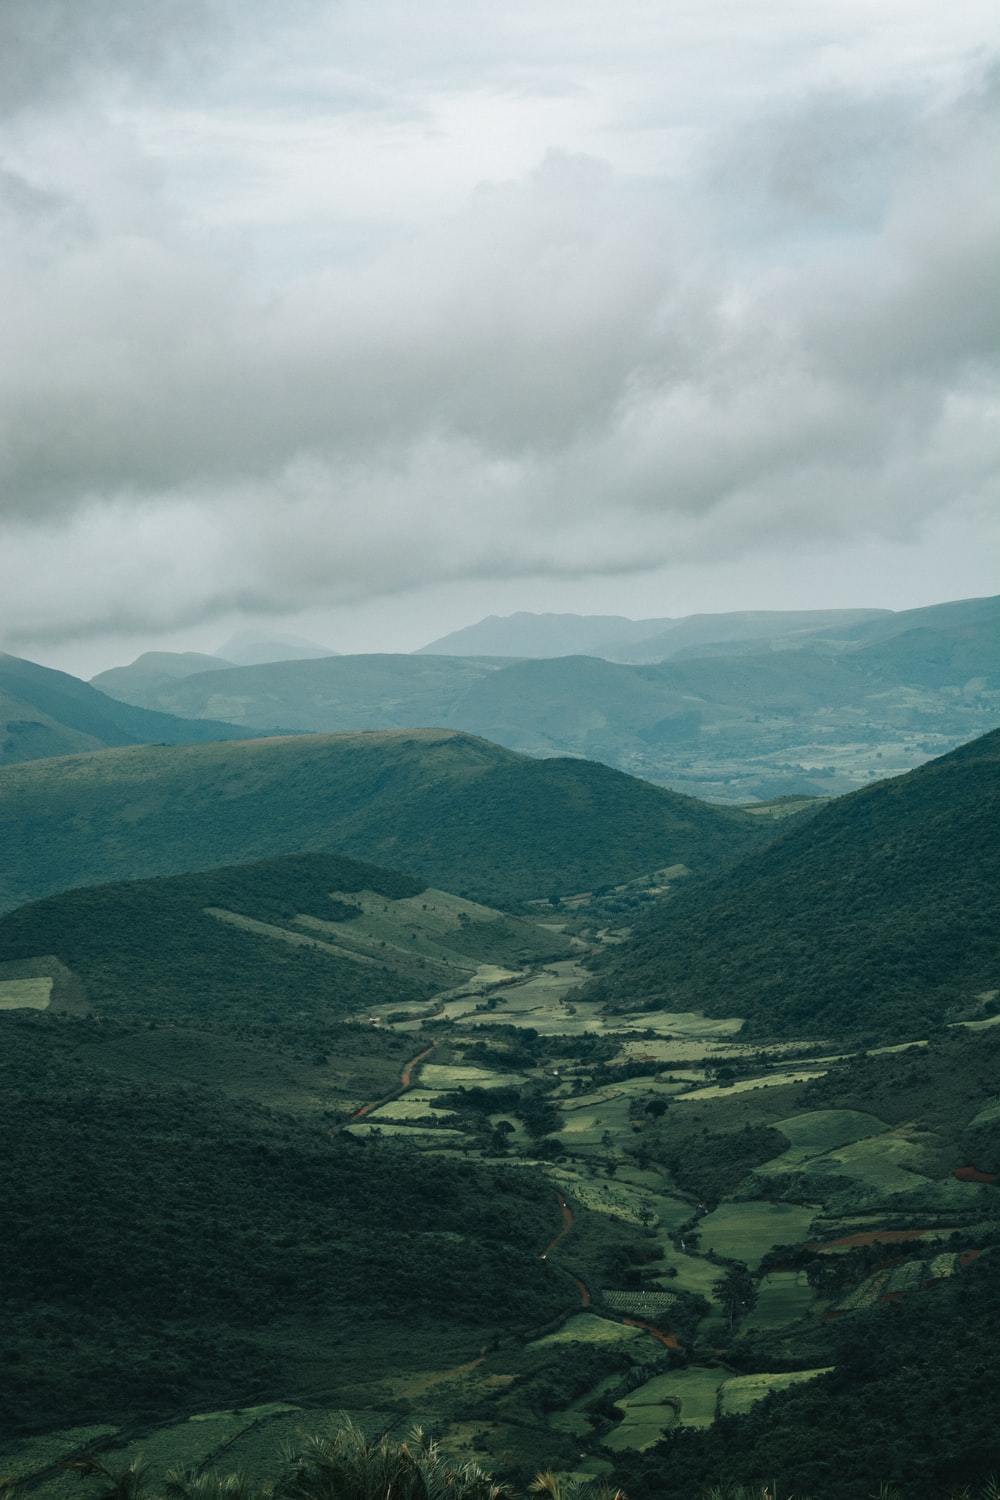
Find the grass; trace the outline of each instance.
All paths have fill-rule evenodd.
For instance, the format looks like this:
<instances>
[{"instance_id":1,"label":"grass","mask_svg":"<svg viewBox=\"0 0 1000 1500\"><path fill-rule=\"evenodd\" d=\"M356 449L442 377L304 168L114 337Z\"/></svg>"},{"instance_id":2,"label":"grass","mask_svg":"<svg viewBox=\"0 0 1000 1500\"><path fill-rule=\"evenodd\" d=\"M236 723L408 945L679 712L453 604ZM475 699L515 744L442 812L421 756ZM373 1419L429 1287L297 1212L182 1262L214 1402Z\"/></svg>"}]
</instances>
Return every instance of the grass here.
<instances>
[{"instance_id":1,"label":"grass","mask_svg":"<svg viewBox=\"0 0 1000 1500\"><path fill-rule=\"evenodd\" d=\"M803 1271L775 1271L764 1276L759 1284L756 1303L742 1324L742 1331L774 1331L805 1317L815 1305L815 1294Z\"/></svg>"},{"instance_id":2,"label":"grass","mask_svg":"<svg viewBox=\"0 0 1000 1500\"><path fill-rule=\"evenodd\" d=\"M577 1343L595 1343L600 1344L631 1343L647 1337L642 1330L586 1312L582 1312L569 1317L559 1330L532 1341L528 1347L538 1348Z\"/></svg>"},{"instance_id":3,"label":"grass","mask_svg":"<svg viewBox=\"0 0 1000 1500\"><path fill-rule=\"evenodd\" d=\"M32 1009L43 1010L49 1006L53 987L53 980L48 976L15 980L0 980L0 1010Z\"/></svg>"},{"instance_id":4,"label":"grass","mask_svg":"<svg viewBox=\"0 0 1000 1500\"><path fill-rule=\"evenodd\" d=\"M777 1128L790 1140L792 1151L801 1151L804 1157L814 1156L846 1146L860 1140L883 1134L890 1127L876 1116L853 1110L826 1110L820 1109L777 1121Z\"/></svg>"},{"instance_id":5,"label":"grass","mask_svg":"<svg viewBox=\"0 0 1000 1500\"><path fill-rule=\"evenodd\" d=\"M755 1270L764 1255L776 1245L792 1243L805 1239L816 1212L815 1208L792 1203L755 1201L745 1202L725 1202L698 1222L702 1248L725 1258L738 1260Z\"/></svg>"},{"instance_id":6,"label":"grass","mask_svg":"<svg viewBox=\"0 0 1000 1500\"><path fill-rule=\"evenodd\" d=\"M745 1412L773 1391L782 1391L830 1372L833 1367L827 1366L810 1370L775 1373L766 1373L732 1377L724 1382L719 1393L719 1413L723 1416L739 1415Z\"/></svg>"}]
</instances>

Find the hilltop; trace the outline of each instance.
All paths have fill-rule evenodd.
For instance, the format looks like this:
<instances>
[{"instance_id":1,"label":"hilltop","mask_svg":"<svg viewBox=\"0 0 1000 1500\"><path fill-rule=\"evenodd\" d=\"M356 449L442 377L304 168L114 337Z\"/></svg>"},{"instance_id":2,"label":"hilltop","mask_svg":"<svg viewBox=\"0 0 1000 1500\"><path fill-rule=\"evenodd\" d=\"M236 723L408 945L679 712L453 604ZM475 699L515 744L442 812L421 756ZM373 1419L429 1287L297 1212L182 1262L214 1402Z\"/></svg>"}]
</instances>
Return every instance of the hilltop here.
<instances>
[{"instance_id":1,"label":"hilltop","mask_svg":"<svg viewBox=\"0 0 1000 1500\"><path fill-rule=\"evenodd\" d=\"M678 1010L703 1010L710 1015L743 1015L757 1034L848 1036L922 1035L944 1021L980 1014L1000 982L1000 928L995 921L1000 862L995 830L1000 820L1000 731L995 731L919 769L826 804L804 825L790 826L770 846L707 880L683 888L638 924L629 947L609 956L599 985L604 993Z\"/></svg>"},{"instance_id":2,"label":"hilltop","mask_svg":"<svg viewBox=\"0 0 1000 1500\"><path fill-rule=\"evenodd\" d=\"M382 864L493 905L572 893L676 863L706 871L770 839L769 823L738 811L712 807L594 763L565 759L533 760L471 736L439 729L263 739L201 745L133 747L0 768L0 839L8 855L0 883L0 910L77 885L179 873L306 850L334 852Z\"/></svg>"}]
</instances>

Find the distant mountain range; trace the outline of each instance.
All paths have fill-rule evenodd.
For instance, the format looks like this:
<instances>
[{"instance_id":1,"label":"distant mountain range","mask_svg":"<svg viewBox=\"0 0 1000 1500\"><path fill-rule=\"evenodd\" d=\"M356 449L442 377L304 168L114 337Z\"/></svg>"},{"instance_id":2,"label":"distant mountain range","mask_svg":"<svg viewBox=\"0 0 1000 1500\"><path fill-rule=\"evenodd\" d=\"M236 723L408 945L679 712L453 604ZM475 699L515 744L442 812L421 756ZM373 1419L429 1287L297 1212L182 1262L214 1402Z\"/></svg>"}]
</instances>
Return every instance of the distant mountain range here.
<instances>
[{"instance_id":1,"label":"distant mountain range","mask_svg":"<svg viewBox=\"0 0 1000 1500\"><path fill-rule=\"evenodd\" d=\"M413 655L360 655L236 667L158 653L97 676L93 685L130 703L192 719L207 717L245 726L247 732L315 732L436 726L456 728L536 756L571 755L597 760L661 784L718 801L743 802L787 794L834 795L920 763L1000 723L1000 598L952 602L909 612L843 611L696 616L669 624L665 635L645 632L666 622L625 622L612 617L518 616L473 627ZM643 649L673 656L648 663L608 659L594 643L610 629L643 631ZM439 654L447 643L486 654ZM574 644L581 654L550 656Z\"/></svg>"},{"instance_id":2,"label":"distant mountain range","mask_svg":"<svg viewBox=\"0 0 1000 1500\"><path fill-rule=\"evenodd\" d=\"M476 624L451 633L423 647L418 654L544 657L584 654L624 663L656 662L690 654L741 654L746 651L800 645L811 638L833 636L855 640L861 626L897 617L885 610L831 610L823 611L748 611L635 621L621 616L587 616L520 612L508 617L490 616Z\"/></svg>"}]
</instances>

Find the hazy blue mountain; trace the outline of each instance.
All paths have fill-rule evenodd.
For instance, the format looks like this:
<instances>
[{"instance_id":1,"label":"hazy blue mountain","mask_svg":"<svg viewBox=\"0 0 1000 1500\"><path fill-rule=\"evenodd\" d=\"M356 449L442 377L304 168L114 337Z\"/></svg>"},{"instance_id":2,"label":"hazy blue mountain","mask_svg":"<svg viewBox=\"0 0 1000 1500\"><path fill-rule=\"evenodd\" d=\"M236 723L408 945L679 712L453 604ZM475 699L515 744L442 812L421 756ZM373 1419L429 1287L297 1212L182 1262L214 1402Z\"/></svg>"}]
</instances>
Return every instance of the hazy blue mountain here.
<instances>
[{"instance_id":1,"label":"hazy blue mountain","mask_svg":"<svg viewBox=\"0 0 1000 1500\"><path fill-rule=\"evenodd\" d=\"M420 654L544 657L585 654L622 662L653 662L707 648L738 654L772 644L800 644L811 637L835 631L855 639L859 626L892 612L875 610L826 610L822 611L749 611L633 621L624 617L518 613L508 617L491 616L470 627L452 633L422 648Z\"/></svg>"},{"instance_id":2,"label":"hazy blue mountain","mask_svg":"<svg viewBox=\"0 0 1000 1500\"><path fill-rule=\"evenodd\" d=\"M672 659L648 664L618 663L593 655L507 658L429 654L348 656L205 672L138 685L119 675L108 686L149 706L187 717L209 715L259 731L280 728L310 732L439 726L463 730L534 755L580 755L705 798L737 802L788 794L829 794L850 791L874 778L908 769L1000 723L1000 599L971 601L855 623L873 637L862 642L820 632L791 649L776 649L770 636L753 654L695 654L691 644Z\"/></svg>"},{"instance_id":3,"label":"hazy blue mountain","mask_svg":"<svg viewBox=\"0 0 1000 1500\"><path fill-rule=\"evenodd\" d=\"M117 675L107 691L141 693L143 703L174 713L207 713L268 730L278 727L309 732L434 726L453 722L451 709L468 686L508 664L467 658L438 658L374 653L238 667L153 682L147 678L134 688L132 679ZM101 683L112 674L102 674Z\"/></svg>"},{"instance_id":4,"label":"hazy blue mountain","mask_svg":"<svg viewBox=\"0 0 1000 1500\"><path fill-rule=\"evenodd\" d=\"M214 655L240 665L254 665L270 662L318 658L336 654L328 647L295 635L286 635L262 637L251 630L235 632Z\"/></svg>"},{"instance_id":5,"label":"hazy blue mountain","mask_svg":"<svg viewBox=\"0 0 1000 1500\"><path fill-rule=\"evenodd\" d=\"M598 654L622 662L650 662L705 655L739 655L777 649L786 650L832 634L843 640L858 640L861 628L892 613L875 610L830 610L826 611L749 611L715 614L697 614L666 623L665 629L631 641L624 638L608 639Z\"/></svg>"},{"instance_id":6,"label":"hazy blue mountain","mask_svg":"<svg viewBox=\"0 0 1000 1500\"><path fill-rule=\"evenodd\" d=\"M675 623L666 619L635 621L619 616L584 616L568 614L518 612L508 617L489 616L476 624L451 633L419 649L418 655L529 657L551 657L582 654L603 656L602 645L609 641L636 642Z\"/></svg>"},{"instance_id":7,"label":"hazy blue mountain","mask_svg":"<svg viewBox=\"0 0 1000 1500\"><path fill-rule=\"evenodd\" d=\"M10 763L118 746L149 743L184 744L244 737L248 731L200 715L191 720L182 720L167 712L153 711L113 698L73 676L0 652L0 763Z\"/></svg>"},{"instance_id":8,"label":"hazy blue mountain","mask_svg":"<svg viewBox=\"0 0 1000 1500\"><path fill-rule=\"evenodd\" d=\"M973 635L980 630L994 631L994 644L1000 647L1000 596L982 597L948 602L904 611L873 613L872 617L859 623L851 633L851 638L859 647L919 629L929 629L937 631L970 631ZM836 637L837 633L834 629L826 634Z\"/></svg>"},{"instance_id":9,"label":"hazy blue mountain","mask_svg":"<svg viewBox=\"0 0 1000 1500\"><path fill-rule=\"evenodd\" d=\"M165 684L199 673L221 670L236 665L233 661L199 652L148 652L142 654L130 665L108 669L91 679L91 686L112 697L144 707L156 707L159 693Z\"/></svg>"}]
</instances>

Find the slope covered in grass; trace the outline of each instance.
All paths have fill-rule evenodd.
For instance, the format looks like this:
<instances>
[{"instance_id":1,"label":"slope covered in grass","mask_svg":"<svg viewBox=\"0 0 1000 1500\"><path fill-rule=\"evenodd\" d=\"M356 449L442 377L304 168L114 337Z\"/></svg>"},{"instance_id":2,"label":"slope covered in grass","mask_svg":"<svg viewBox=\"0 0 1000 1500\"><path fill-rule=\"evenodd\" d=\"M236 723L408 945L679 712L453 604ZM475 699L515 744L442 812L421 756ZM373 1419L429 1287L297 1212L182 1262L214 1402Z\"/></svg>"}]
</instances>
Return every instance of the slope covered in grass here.
<instances>
[{"instance_id":1,"label":"slope covered in grass","mask_svg":"<svg viewBox=\"0 0 1000 1500\"><path fill-rule=\"evenodd\" d=\"M351 912L343 900L331 899L330 892L374 891L391 901L415 895L423 888L418 880L334 856L304 855L200 874L84 888L29 904L0 919L0 963L53 954L82 982L87 1003L101 1015L133 1014L148 1019L273 1027L296 1015L301 1023L332 1020L365 1008L376 1010L433 992L435 981L410 963L358 961L332 942L315 940L295 922L300 914L331 922Z\"/></svg>"},{"instance_id":2,"label":"slope covered in grass","mask_svg":"<svg viewBox=\"0 0 1000 1500\"><path fill-rule=\"evenodd\" d=\"M147 1019L274 1028L323 1024L349 1014L380 1011L464 983L483 961L513 963L566 956L568 940L535 924L427 891L420 880L333 855L302 854L202 873L76 889L26 905L0 919L0 977L6 964L53 955L80 981L87 1004L102 1015L132 1015Z\"/></svg>"},{"instance_id":3,"label":"slope covered in grass","mask_svg":"<svg viewBox=\"0 0 1000 1500\"><path fill-rule=\"evenodd\" d=\"M670 1008L744 1015L757 1033L854 1036L866 1031L912 1037L939 1023L977 1012L980 996L1000 985L1000 931L996 907L1000 853L995 831L1000 817L1000 732L995 732L906 775L836 800L736 867L679 891L638 926L632 942L609 958L603 978L604 992L617 997L648 997Z\"/></svg>"},{"instance_id":4,"label":"slope covered in grass","mask_svg":"<svg viewBox=\"0 0 1000 1500\"><path fill-rule=\"evenodd\" d=\"M178 747L139 747L0 768L0 842L7 856L0 880L0 910L72 886L203 869L303 850L336 852L408 872L444 888L498 905L620 881L675 862L706 870L768 840L771 830L741 812L714 808L591 762L558 759L538 762L465 734L419 730L286 738Z\"/></svg>"}]
</instances>

